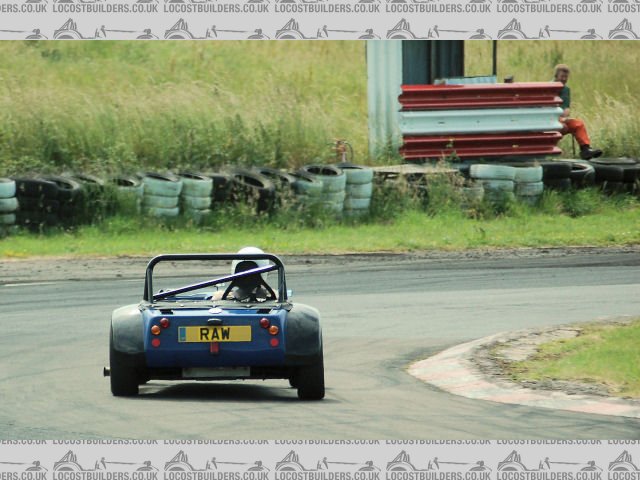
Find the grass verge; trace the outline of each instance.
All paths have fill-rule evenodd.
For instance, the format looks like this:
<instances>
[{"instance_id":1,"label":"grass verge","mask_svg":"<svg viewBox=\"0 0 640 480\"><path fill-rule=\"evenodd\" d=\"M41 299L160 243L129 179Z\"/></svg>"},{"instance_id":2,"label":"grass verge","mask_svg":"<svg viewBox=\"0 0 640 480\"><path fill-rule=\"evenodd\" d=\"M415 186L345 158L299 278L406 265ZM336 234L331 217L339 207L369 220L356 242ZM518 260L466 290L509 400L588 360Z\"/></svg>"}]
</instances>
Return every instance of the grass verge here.
<instances>
[{"instance_id":1,"label":"grass verge","mask_svg":"<svg viewBox=\"0 0 640 480\"><path fill-rule=\"evenodd\" d=\"M518 380L541 380L550 379L603 384L612 395L640 398L640 351L638 347L640 340L640 317L625 325L591 325L584 327L579 336L574 338L555 341L541 345L537 354L529 360L513 363L510 367L512 375Z\"/></svg>"}]
</instances>

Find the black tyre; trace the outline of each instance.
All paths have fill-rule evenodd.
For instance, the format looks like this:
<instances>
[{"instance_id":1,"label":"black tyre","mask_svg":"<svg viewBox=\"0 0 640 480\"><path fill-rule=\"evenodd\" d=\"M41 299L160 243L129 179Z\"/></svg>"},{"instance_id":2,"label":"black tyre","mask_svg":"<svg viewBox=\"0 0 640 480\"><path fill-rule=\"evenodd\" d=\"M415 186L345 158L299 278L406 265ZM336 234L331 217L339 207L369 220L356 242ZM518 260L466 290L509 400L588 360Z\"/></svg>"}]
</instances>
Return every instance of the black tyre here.
<instances>
[{"instance_id":1,"label":"black tyre","mask_svg":"<svg viewBox=\"0 0 640 480\"><path fill-rule=\"evenodd\" d=\"M102 178L88 174L79 173L75 174L72 174L68 176L82 184L92 185L102 187L104 188L105 182Z\"/></svg>"},{"instance_id":2,"label":"black tyre","mask_svg":"<svg viewBox=\"0 0 640 480\"><path fill-rule=\"evenodd\" d=\"M632 183L636 181L636 180L640 178L640 165L628 165L623 167L623 181L628 183Z\"/></svg>"},{"instance_id":3,"label":"black tyre","mask_svg":"<svg viewBox=\"0 0 640 480\"><path fill-rule=\"evenodd\" d=\"M16 196L19 197L24 196L48 198L49 199L56 199L58 196L58 186L53 182L41 179L19 178L15 178L16 186Z\"/></svg>"},{"instance_id":4,"label":"black tyre","mask_svg":"<svg viewBox=\"0 0 640 480\"><path fill-rule=\"evenodd\" d=\"M232 182L232 196L235 201L256 201L257 212L266 212L271 210L274 204L276 191L274 183L268 178L251 170L241 169L237 169L231 172Z\"/></svg>"},{"instance_id":5,"label":"black tyre","mask_svg":"<svg viewBox=\"0 0 640 480\"><path fill-rule=\"evenodd\" d=\"M216 172L214 173L208 173L205 175L212 179L213 183L212 196L212 203L224 203L231 200L232 186L232 178L230 174L221 172Z\"/></svg>"},{"instance_id":6,"label":"black tyre","mask_svg":"<svg viewBox=\"0 0 640 480\"><path fill-rule=\"evenodd\" d=\"M129 356L115 350L113 343L113 333L111 330L110 335L110 381L111 391L114 396L133 396L138 395L140 381L142 380Z\"/></svg>"},{"instance_id":7,"label":"black tyre","mask_svg":"<svg viewBox=\"0 0 640 480\"><path fill-rule=\"evenodd\" d=\"M47 213L43 211L31 210L18 210L16 213L16 224L24 227L32 231L39 231L46 227L55 226L60 223L57 213Z\"/></svg>"},{"instance_id":8,"label":"black tyre","mask_svg":"<svg viewBox=\"0 0 640 480\"><path fill-rule=\"evenodd\" d=\"M115 186L135 189L140 187L141 183L139 177L133 176L115 176L110 180L112 184L117 185Z\"/></svg>"},{"instance_id":9,"label":"black tyre","mask_svg":"<svg viewBox=\"0 0 640 480\"><path fill-rule=\"evenodd\" d=\"M545 179L544 182L545 187L549 189L561 191L566 191L570 189L572 185L570 178L559 178L557 179Z\"/></svg>"},{"instance_id":10,"label":"black tyre","mask_svg":"<svg viewBox=\"0 0 640 480\"><path fill-rule=\"evenodd\" d=\"M546 183L546 180L559 179L566 179L570 177L572 170L572 166L570 162L554 161L548 161L539 163L543 169L543 179Z\"/></svg>"},{"instance_id":11,"label":"black tyre","mask_svg":"<svg viewBox=\"0 0 640 480\"><path fill-rule=\"evenodd\" d=\"M43 198L30 196L20 196L18 199L21 210L28 211L47 213L47 214L56 213L59 211L60 205L58 201L47 198Z\"/></svg>"},{"instance_id":12,"label":"black tyre","mask_svg":"<svg viewBox=\"0 0 640 480\"><path fill-rule=\"evenodd\" d=\"M298 368L294 378L297 390L298 398L305 400L319 400L325 397L324 369L323 358L323 354L321 353L318 359L312 364L299 367Z\"/></svg>"},{"instance_id":13,"label":"black tyre","mask_svg":"<svg viewBox=\"0 0 640 480\"><path fill-rule=\"evenodd\" d=\"M276 188L291 189L293 185L296 181L296 177L288 173L284 172L277 169L266 167L256 167L252 169L257 173L262 175L270 179L275 184Z\"/></svg>"},{"instance_id":14,"label":"black tyre","mask_svg":"<svg viewBox=\"0 0 640 480\"><path fill-rule=\"evenodd\" d=\"M598 158L589 160L591 163L603 165L634 165L639 162L635 159L623 157L615 158L603 157Z\"/></svg>"},{"instance_id":15,"label":"black tyre","mask_svg":"<svg viewBox=\"0 0 640 480\"><path fill-rule=\"evenodd\" d=\"M613 182L622 182L624 177L624 171L621 166L600 164L591 162L594 167L595 171L595 177L597 183L602 183L606 181Z\"/></svg>"},{"instance_id":16,"label":"black tyre","mask_svg":"<svg viewBox=\"0 0 640 480\"><path fill-rule=\"evenodd\" d=\"M582 188L594 185L595 181L595 170L593 166L587 162L572 162L572 170L570 175L570 179L573 186L577 188Z\"/></svg>"},{"instance_id":17,"label":"black tyre","mask_svg":"<svg viewBox=\"0 0 640 480\"><path fill-rule=\"evenodd\" d=\"M53 182L58 188L58 192L57 199L62 203L79 201L82 195L82 188L80 183L70 178L61 176L45 175L40 177L46 181Z\"/></svg>"},{"instance_id":18,"label":"black tyre","mask_svg":"<svg viewBox=\"0 0 640 480\"><path fill-rule=\"evenodd\" d=\"M602 191L607 194L615 194L629 192L630 186L633 186L633 184L624 182L612 181L604 181L601 185Z\"/></svg>"}]
</instances>

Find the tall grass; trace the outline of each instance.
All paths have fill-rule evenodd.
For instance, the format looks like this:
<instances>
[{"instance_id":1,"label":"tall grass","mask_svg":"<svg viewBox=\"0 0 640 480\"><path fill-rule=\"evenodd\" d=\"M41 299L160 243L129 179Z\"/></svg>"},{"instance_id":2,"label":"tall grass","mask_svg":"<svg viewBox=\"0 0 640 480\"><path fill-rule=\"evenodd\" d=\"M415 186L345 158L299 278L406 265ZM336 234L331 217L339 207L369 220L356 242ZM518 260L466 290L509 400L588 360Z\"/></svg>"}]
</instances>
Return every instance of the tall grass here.
<instances>
[{"instance_id":1,"label":"tall grass","mask_svg":"<svg viewBox=\"0 0 640 480\"><path fill-rule=\"evenodd\" d=\"M261 164L275 166L296 166L331 154L324 144L336 137L348 138L354 145L358 161L367 162L367 123L365 42L104 42L3 42L0 47L0 175L72 169L101 173L144 168L213 168L226 163ZM549 80L554 63L567 62L573 67L572 89L575 115L586 119L595 145L603 146L610 155L640 155L640 122L635 115L640 106L640 97L633 95L640 87L637 71L640 49L634 42L541 42L499 42L499 76L514 74L517 81ZM486 42L467 42L467 74L477 74L490 72L490 44ZM571 153L570 140L561 142L567 154Z\"/></svg>"},{"instance_id":2,"label":"tall grass","mask_svg":"<svg viewBox=\"0 0 640 480\"><path fill-rule=\"evenodd\" d=\"M500 41L498 45L498 79L512 74L516 81L547 81L552 79L554 66L559 63L569 64L572 72L569 82L572 98L571 115L583 119L586 123L593 145L603 149L607 156L640 156L640 98L636 93L640 87L638 68L640 64L640 46L628 42L612 41ZM491 70L491 42L466 42L466 74L471 75L489 74ZM567 157L572 156L571 136L565 136L560 145Z\"/></svg>"}]
</instances>

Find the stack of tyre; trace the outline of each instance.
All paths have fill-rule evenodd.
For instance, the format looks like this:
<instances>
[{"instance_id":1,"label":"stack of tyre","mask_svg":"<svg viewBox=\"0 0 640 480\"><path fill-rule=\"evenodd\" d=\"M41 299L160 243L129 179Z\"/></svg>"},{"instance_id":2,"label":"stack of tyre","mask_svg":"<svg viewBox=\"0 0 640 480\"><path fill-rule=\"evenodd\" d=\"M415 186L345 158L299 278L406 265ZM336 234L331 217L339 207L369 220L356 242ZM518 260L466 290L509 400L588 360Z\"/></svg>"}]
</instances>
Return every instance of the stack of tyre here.
<instances>
[{"instance_id":1,"label":"stack of tyre","mask_svg":"<svg viewBox=\"0 0 640 480\"><path fill-rule=\"evenodd\" d=\"M638 193L640 190L640 165L635 159L627 158L599 158L590 161L594 170L595 182L605 193Z\"/></svg>"},{"instance_id":2,"label":"stack of tyre","mask_svg":"<svg viewBox=\"0 0 640 480\"><path fill-rule=\"evenodd\" d=\"M144 193L144 184L138 177L132 176L115 176L110 179L110 183L115 186L116 192L115 210L121 212L140 213L142 205Z\"/></svg>"},{"instance_id":3,"label":"stack of tyre","mask_svg":"<svg viewBox=\"0 0 640 480\"><path fill-rule=\"evenodd\" d=\"M526 167L516 167L514 176L515 188L515 194L518 200L531 205L537 204L541 197L544 191L543 174L543 168L540 166L528 166Z\"/></svg>"},{"instance_id":4,"label":"stack of tyre","mask_svg":"<svg viewBox=\"0 0 640 480\"><path fill-rule=\"evenodd\" d=\"M77 224L82 223L90 223L103 218L108 212L111 206L110 204L113 200L106 195L105 181L103 179L93 175L81 173L72 173L64 175L80 184L81 192L81 197L77 204L75 214L73 221Z\"/></svg>"},{"instance_id":5,"label":"stack of tyre","mask_svg":"<svg viewBox=\"0 0 640 480\"><path fill-rule=\"evenodd\" d=\"M326 210L340 215L344 211L345 205L347 177L342 169L336 166L328 165L313 164L307 165L301 168L300 173L311 176L322 182L322 191L319 199L321 204Z\"/></svg>"},{"instance_id":6,"label":"stack of tyre","mask_svg":"<svg viewBox=\"0 0 640 480\"><path fill-rule=\"evenodd\" d=\"M213 180L208 176L190 172L182 172L179 176L182 183L181 198L181 205L183 214L197 224L201 223L204 218L211 213L211 208L213 185Z\"/></svg>"},{"instance_id":7,"label":"stack of tyre","mask_svg":"<svg viewBox=\"0 0 640 480\"><path fill-rule=\"evenodd\" d=\"M461 194L462 204L464 208L471 208L476 207L481 204L484 198L484 189L483 184L474 180L465 180L465 181L461 188Z\"/></svg>"},{"instance_id":8,"label":"stack of tyre","mask_svg":"<svg viewBox=\"0 0 640 480\"><path fill-rule=\"evenodd\" d=\"M543 182L546 189L558 191L568 191L572 186L571 178L573 169L572 162L564 161L547 161L539 163L543 170Z\"/></svg>"},{"instance_id":9,"label":"stack of tyre","mask_svg":"<svg viewBox=\"0 0 640 480\"><path fill-rule=\"evenodd\" d=\"M179 207L180 195L183 187L183 183L180 177L170 173L164 174L149 172L144 174L142 181L144 185L143 196L143 211L150 216L155 217L168 218L177 217L180 211Z\"/></svg>"},{"instance_id":10,"label":"stack of tyre","mask_svg":"<svg viewBox=\"0 0 640 480\"><path fill-rule=\"evenodd\" d=\"M295 193L294 186L298 180L295 175L270 167L254 167L252 170L261 175L269 179L274 184L275 190L275 199L276 205L280 207L287 204L288 202Z\"/></svg>"},{"instance_id":11,"label":"stack of tyre","mask_svg":"<svg viewBox=\"0 0 640 480\"><path fill-rule=\"evenodd\" d=\"M229 171L230 179L230 198L233 203L244 203L255 207L257 213L266 213L271 212L275 204L276 194L276 185L271 179L253 170L244 168L234 168Z\"/></svg>"},{"instance_id":12,"label":"stack of tyre","mask_svg":"<svg viewBox=\"0 0 640 480\"><path fill-rule=\"evenodd\" d=\"M16 192L16 198L20 207L16 214L16 223L31 230L39 230L47 226L54 226L59 223L59 219L58 215L60 207L58 199L58 186L53 182L39 178L15 178Z\"/></svg>"},{"instance_id":13,"label":"stack of tyre","mask_svg":"<svg viewBox=\"0 0 640 480\"><path fill-rule=\"evenodd\" d=\"M292 186L296 202L299 207L303 208L318 204L322 201L324 188L322 180L316 176L302 171L299 171L291 174L294 179Z\"/></svg>"},{"instance_id":14,"label":"stack of tyre","mask_svg":"<svg viewBox=\"0 0 640 480\"><path fill-rule=\"evenodd\" d=\"M43 175L39 178L52 183L57 187L57 214L59 224L66 227L77 225L86 220L83 215L86 210L86 202L85 193L80 183L72 178L66 176L50 175Z\"/></svg>"},{"instance_id":15,"label":"stack of tyre","mask_svg":"<svg viewBox=\"0 0 640 480\"><path fill-rule=\"evenodd\" d=\"M346 177L346 181L344 207L344 216L361 216L367 214L369 211L373 189L373 177L375 172L370 168L350 163L342 163L335 165L343 171Z\"/></svg>"},{"instance_id":16,"label":"stack of tyre","mask_svg":"<svg viewBox=\"0 0 640 480\"><path fill-rule=\"evenodd\" d=\"M16 212L18 209L18 202L16 196L16 184L14 180L6 178L0 178L0 236L13 231L16 221Z\"/></svg>"},{"instance_id":17,"label":"stack of tyre","mask_svg":"<svg viewBox=\"0 0 640 480\"><path fill-rule=\"evenodd\" d=\"M511 201L515 199L514 188L515 190L515 183L516 167L505 165L481 164L475 164L470 166L469 173L471 179L482 185L485 198L494 203L498 202Z\"/></svg>"}]
</instances>

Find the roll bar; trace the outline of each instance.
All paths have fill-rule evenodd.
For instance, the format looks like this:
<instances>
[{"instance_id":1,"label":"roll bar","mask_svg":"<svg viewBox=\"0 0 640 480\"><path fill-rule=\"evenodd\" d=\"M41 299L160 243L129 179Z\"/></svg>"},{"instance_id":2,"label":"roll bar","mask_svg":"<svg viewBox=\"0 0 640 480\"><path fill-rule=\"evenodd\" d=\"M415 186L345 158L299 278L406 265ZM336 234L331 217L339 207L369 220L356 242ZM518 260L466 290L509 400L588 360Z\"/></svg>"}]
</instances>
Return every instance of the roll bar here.
<instances>
[{"instance_id":1,"label":"roll bar","mask_svg":"<svg viewBox=\"0 0 640 480\"><path fill-rule=\"evenodd\" d=\"M159 255L151 259L146 268L143 300L150 302L163 299L178 294L230 281L252 275L278 270L278 302L283 303L287 301L286 279L285 278L284 265L280 258L271 254L236 254L169 254ZM236 260L243 261L269 260L273 265L257 268L207 281L194 284L153 295L153 272L156 265L161 262L178 261L232 261Z\"/></svg>"}]
</instances>

